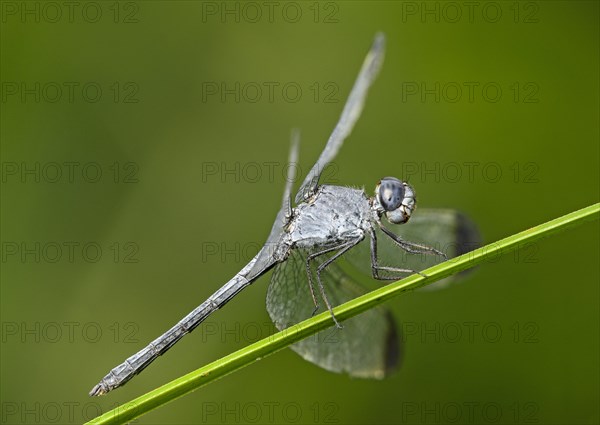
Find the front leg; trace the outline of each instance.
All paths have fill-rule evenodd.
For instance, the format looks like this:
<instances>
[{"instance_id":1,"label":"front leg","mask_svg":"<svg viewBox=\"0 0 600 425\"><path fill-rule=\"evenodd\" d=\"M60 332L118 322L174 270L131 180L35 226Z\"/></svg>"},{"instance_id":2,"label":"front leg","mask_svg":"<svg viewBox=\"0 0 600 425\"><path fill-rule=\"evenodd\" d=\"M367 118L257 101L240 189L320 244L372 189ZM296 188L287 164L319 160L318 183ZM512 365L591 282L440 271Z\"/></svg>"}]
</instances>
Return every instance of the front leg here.
<instances>
[{"instance_id":1,"label":"front leg","mask_svg":"<svg viewBox=\"0 0 600 425\"><path fill-rule=\"evenodd\" d=\"M392 232L383 226L382 223L378 221L377 223L380 229L389 237L399 246L406 251L410 253L417 254L426 254L437 255L442 256L446 261L448 258L446 254L434 248L419 244L403 240L397 235Z\"/></svg>"},{"instance_id":2,"label":"front leg","mask_svg":"<svg viewBox=\"0 0 600 425\"><path fill-rule=\"evenodd\" d=\"M386 277L379 275L379 271L387 271L399 273L412 274L419 274L423 276L420 272L414 270L382 266L378 265L377 246L377 239L375 231L372 227L369 231L371 251L371 264L372 274L375 279L380 280L397 280L402 277L397 276L391 277L393 276Z\"/></svg>"}]
</instances>

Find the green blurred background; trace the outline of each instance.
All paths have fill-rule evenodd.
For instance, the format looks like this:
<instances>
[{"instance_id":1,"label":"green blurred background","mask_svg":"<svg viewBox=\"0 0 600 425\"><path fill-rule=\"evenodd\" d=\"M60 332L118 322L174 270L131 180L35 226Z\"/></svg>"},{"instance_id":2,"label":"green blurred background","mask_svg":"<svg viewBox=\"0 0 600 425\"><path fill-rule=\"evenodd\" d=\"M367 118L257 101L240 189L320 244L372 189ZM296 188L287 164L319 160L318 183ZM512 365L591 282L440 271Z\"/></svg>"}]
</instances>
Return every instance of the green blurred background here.
<instances>
[{"instance_id":1,"label":"green blurred background","mask_svg":"<svg viewBox=\"0 0 600 425\"><path fill-rule=\"evenodd\" d=\"M375 32L387 34L386 61L357 126L338 157L328 182L366 187L369 193L382 175L409 177L423 206L459 208L476 220L486 243L599 201L599 10L597 1L491 2L324 2L81 2L71 8L63 3L5 2L1 4L2 155L1 386L2 423L80 423L273 332L263 304L268 280L264 277L125 387L97 400L87 397L88 390L110 369L159 335L235 274L266 237L279 204L291 127L302 129L301 164L303 171L313 164L334 125ZM409 293L388 303L404 332L404 360L400 371L381 382L356 380L322 371L287 349L138 419L142 424L179 423L596 423L600 420L598 223L594 221L481 266L464 282L442 291Z\"/></svg>"}]
</instances>

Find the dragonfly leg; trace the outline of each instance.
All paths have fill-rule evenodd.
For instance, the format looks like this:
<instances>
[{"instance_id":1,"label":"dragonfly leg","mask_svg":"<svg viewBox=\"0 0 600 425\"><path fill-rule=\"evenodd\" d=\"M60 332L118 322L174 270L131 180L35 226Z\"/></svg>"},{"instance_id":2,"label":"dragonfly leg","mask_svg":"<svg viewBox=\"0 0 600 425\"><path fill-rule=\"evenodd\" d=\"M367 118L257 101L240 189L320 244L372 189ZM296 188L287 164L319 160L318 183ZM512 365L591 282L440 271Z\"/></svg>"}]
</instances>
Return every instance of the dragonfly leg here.
<instances>
[{"instance_id":1,"label":"dragonfly leg","mask_svg":"<svg viewBox=\"0 0 600 425\"><path fill-rule=\"evenodd\" d=\"M342 244L311 255L312 259L313 259L317 256L331 251L338 250L337 252L324 262L317 267L317 279L321 295L328 309L337 328L339 329L343 328L337 320L335 316L331 305L326 294L324 287L321 280L321 272L330 264L359 243L364 239L364 235L361 236Z\"/></svg>"},{"instance_id":2,"label":"dragonfly leg","mask_svg":"<svg viewBox=\"0 0 600 425\"><path fill-rule=\"evenodd\" d=\"M310 264L312 260L321 255L337 250L346 245L344 244L336 246L330 247L307 256L305 263L308 277L309 287L312 299L315 307L312 313L312 317L317 312L319 308L319 304L316 297L314 289L314 284L312 278L312 274ZM326 305L329 307L328 301L325 296ZM331 311L331 308L328 309Z\"/></svg>"},{"instance_id":3,"label":"dragonfly leg","mask_svg":"<svg viewBox=\"0 0 600 425\"><path fill-rule=\"evenodd\" d=\"M310 262L314 257L315 256L311 255L306 258L306 259L305 263L308 280L309 287L311 296L313 301L314 307L311 317L315 315L319 308L319 304L316 297L314 289L314 285L312 279L312 274L310 266ZM318 253L316 254L318 255L330 251L327 251Z\"/></svg>"},{"instance_id":4,"label":"dragonfly leg","mask_svg":"<svg viewBox=\"0 0 600 425\"><path fill-rule=\"evenodd\" d=\"M370 237L371 249L371 264L372 274L375 279L380 280L397 280L403 276L381 276L378 271L388 271L397 273L414 274L418 274L422 276L427 277L419 272L411 269L407 269L399 268L392 267L380 266L378 262L377 249L377 238L374 230L372 228L369 232Z\"/></svg>"},{"instance_id":5,"label":"dragonfly leg","mask_svg":"<svg viewBox=\"0 0 600 425\"><path fill-rule=\"evenodd\" d=\"M446 254L434 248L419 244L403 240L397 235L392 232L386 228L380 223L378 223L381 230L389 237L399 246L406 251L410 253L417 254L425 254L438 255L442 257L446 260L448 259Z\"/></svg>"}]
</instances>

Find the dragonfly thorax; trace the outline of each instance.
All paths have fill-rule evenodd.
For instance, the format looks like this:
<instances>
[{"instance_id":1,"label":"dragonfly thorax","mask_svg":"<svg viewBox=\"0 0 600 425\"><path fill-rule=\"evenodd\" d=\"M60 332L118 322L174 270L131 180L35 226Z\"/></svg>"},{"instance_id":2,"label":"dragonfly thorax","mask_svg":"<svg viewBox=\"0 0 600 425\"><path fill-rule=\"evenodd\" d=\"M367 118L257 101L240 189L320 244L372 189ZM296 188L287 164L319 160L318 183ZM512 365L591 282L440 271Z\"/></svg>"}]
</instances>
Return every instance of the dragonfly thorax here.
<instances>
[{"instance_id":1,"label":"dragonfly thorax","mask_svg":"<svg viewBox=\"0 0 600 425\"><path fill-rule=\"evenodd\" d=\"M363 190L346 187L324 185L319 187L318 191L311 201L302 203L294 209L294 215L287 228L291 244L299 247L306 248L321 246L338 245L342 242L355 239L362 236L370 226L373 212L370 207L369 199Z\"/></svg>"}]
</instances>

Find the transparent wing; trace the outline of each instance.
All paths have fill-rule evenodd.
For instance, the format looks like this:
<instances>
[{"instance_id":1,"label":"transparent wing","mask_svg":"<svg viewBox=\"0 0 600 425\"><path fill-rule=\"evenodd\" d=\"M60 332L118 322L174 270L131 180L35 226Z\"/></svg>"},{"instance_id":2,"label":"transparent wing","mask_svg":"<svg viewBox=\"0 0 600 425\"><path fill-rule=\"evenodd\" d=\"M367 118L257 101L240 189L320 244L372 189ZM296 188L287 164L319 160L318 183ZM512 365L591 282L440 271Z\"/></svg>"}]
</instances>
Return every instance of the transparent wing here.
<instances>
[{"instance_id":1,"label":"transparent wing","mask_svg":"<svg viewBox=\"0 0 600 425\"><path fill-rule=\"evenodd\" d=\"M305 359L329 371L348 374L352 377L381 379L390 373L399 363L400 355L398 333L393 318L389 312L381 307L377 307L343 322L343 329L332 327L294 344L291 348ZM301 321L311 317L314 307L310 292L305 264L306 252L294 250L285 262L278 264L274 270L267 294L267 310L278 329L282 330ZM338 267L334 262L322 272L321 277L328 297L332 305L336 306L366 292ZM319 263L315 260L311 267L314 271ZM316 277L313 272L313 277L316 284Z\"/></svg>"},{"instance_id":2,"label":"transparent wing","mask_svg":"<svg viewBox=\"0 0 600 425\"><path fill-rule=\"evenodd\" d=\"M475 223L463 213L452 209L424 209L417 209L408 223L400 225L385 224L387 228L405 240L433 247L445 253L450 258L463 254L481 246L481 239ZM380 230L376 231L378 246L378 259L381 266L397 267L421 271L445 260L441 257L428 254L411 254L398 247L393 241ZM343 258L365 274L372 276L370 258L370 248L369 241L365 240L352 250L347 253ZM422 290L443 288L456 279L455 275L422 288ZM385 272L380 272L384 276L391 276Z\"/></svg>"},{"instance_id":3,"label":"transparent wing","mask_svg":"<svg viewBox=\"0 0 600 425\"><path fill-rule=\"evenodd\" d=\"M385 49L385 38L382 33L378 33L375 38L372 46L364 61L361 69L342 112L340 118L319 158L305 178L295 198L296 204L306 199L314 193L318 185L319 178L324 169L336 156L344 141L351 132L362 111L369 88L376 77L381 67L383 61Z\"/></svg>"},{"instance_id":4,"label":"transparent wing","mask_svg":"<svg viewBox=\"0 0 600 425\"><path fill-rule=\"evenodd\" d=\"M276 261L277 253L283 233L283 227L286 223L291 205L290 198L292 185L295 179L295 167L288 167L281 208L278 212L268 238L258 255L257 261L246 276L249 280L262 273ZM300 139L300 135L299 130L294 129L291 136L290 149L288 156L288 164L297 164Z\"/></svg>"}]
</instances>

